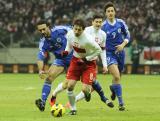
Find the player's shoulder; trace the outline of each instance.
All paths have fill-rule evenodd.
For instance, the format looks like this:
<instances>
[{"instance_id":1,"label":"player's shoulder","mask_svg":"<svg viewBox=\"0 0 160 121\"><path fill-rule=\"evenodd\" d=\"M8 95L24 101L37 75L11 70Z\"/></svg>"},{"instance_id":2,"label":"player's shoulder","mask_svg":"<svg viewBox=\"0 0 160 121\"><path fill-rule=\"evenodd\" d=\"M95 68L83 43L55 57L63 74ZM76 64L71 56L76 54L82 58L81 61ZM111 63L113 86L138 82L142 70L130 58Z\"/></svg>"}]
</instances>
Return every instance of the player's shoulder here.
<instances>
[{"instance_id":1,"label":"player's shoulder","mask_svg":"<svg viewBox=\"0 0 160 121\"><path fill-rule=\"evenodd\" d=\"M44 42L46 40L45 37L41 37L40 40L40 42Z\"/></svg>"},{"instance_id":2,"label":"player's shoulder","mask_svg":"<svg viewBox=\"0 0 160 121\"><path fill-rule=\"evenodd\" d=\"M84 29L86 30L91 30L92 28L92 26L89 26Z\"/></svg>"},{"instance_id":3,"label":"player's shoulder","mask_svg":"<svg viewBox=\"0 0 160 121\"><path fill-rule=\"evenodd\" d=\"M55 25L57 26L53 26L51 30L53 31L57 30L62 29L70 30L71 28L69 26L59 25Z\"/></svg>"},{"instance_id":4,"label":"player's shoulder","mask_svg":"<svg viewBox=\"0 0 160 121\"><path fill-rule=\"evenodd\" d=\"M116 17L116 21L121 24L125 24L125 21L121 19L117 18Z\"/></svg>"},{"instance_id":5,"label":"player's shoulder","mask_svg":"<svg viewBox=\"0 0 160 121\"><path fill-rule=\"evenodd\" d=\"M67 32L67 36L71 36L74 35L74 31L72 30L71 30Z\"/></svg>"},{"instance_id":6,"label":"player's shoulder","mask_svg":"<svg viewBox=\"0 0 160 121\"><path fill-rule=\"evenodd\" d=\"M107 34L101 29L99 31L100 34L105 35Z\"/></svg>"},{"instance_id":7,"label":"player's shoulder","mask_svg":"<svg viewBox=\"0 0 160 121\"><path fill-rule=\"evenodd\" d=\"M93 27L91 26L87 26L89 27L86 27L84 31L88 33L92 33Z\"/></svg>"},{"instance_id":8,"label":"player's shoulder","mask_svg":"<svg viewBox=\"0 0 160 121\"><path fill-rule=\"evenodd\" d=\"M83 36L85 41L87 42L85 43L93 43L94 42L93 39L94 41L94 37L92 36L90 36L92 35L87 32L85 30Z\"/></svg>"},{"instance_id":9,"label":"player's shoulder","mask_svg":"<svg viewBox=\"0 0 160 121\"><path fill-rule=\"evenodd\" d=\"M104 20L102 24L102 26L106 25L108 23L107 20Z\"/></svg>"},{"instance_id":10,"label":"player's shoulder","mask_svg":"<svg viewBox=\"0 0 160 121\"><path fill-rule=\"evenodd\" d=\"M73 30L69 30L67 33L66 37L68 38L66 39L70 39L74 38L74 31Z\"/></svg>"}]
</instances>

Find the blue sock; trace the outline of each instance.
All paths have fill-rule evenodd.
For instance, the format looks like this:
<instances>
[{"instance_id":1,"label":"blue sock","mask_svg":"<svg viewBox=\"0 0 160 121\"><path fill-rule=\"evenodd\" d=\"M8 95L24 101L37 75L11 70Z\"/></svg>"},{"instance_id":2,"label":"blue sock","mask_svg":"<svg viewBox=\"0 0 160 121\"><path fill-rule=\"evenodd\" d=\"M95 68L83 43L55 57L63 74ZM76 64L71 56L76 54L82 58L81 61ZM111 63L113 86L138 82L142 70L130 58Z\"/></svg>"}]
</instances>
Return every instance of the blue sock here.
<instances>
[{"instance_id":1,"label":"blue sock","mask_svg":"<svg viewBox=\"0 0 160 121\"><path fill-rule=\"evenodd\" d=\"M92 85L93 89L98 93L101 99L105 104L107 99L105 96L101 86L97 80L93 82Z\"/></svg>"},{"instance_id":2,"label":"blue sock","mask_svg":"<svg viewBox=\"0 0 160 121\"><path fill-rule=\"evenodd\" d=\"M44 83L42 90L42 97L41 95L42 101L46 102L47 99L50 93L51 89L51 83L50 82L46 80Z\"/></svg>"},{"instance_id":3,"label":"blue sock","mask_svg":"<svg viewBox=\"0 0 160 121\"><path fill-rule=\"evenodd\" d=\"M119 104L119 105L123 105L124 103L123 104L122 93L122 88L120 84L113 84L112 86L115 93L118 98Z\"/></svg>"}]
</instances>

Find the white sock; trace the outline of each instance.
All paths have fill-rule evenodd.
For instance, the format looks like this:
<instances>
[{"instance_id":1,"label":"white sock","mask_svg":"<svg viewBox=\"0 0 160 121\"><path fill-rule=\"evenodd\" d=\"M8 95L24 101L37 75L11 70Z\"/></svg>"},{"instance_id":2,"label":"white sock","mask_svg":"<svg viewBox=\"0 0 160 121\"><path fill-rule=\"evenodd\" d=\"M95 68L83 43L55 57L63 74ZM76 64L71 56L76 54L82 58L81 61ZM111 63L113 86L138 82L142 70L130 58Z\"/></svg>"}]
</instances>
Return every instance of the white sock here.
<instances>
[{"instance_id":1,"label":"white sock","mask_svg":"<svg viewBox=\"0 0 160 121\"><path fill-rule=\"evenodd\" d=\"M77 96L76 94L76 98L75 101L77 102L85 98L84 92L82 90Z\"/></svg>"},{"instance_id":2,"label":"white sock","mask_svg":"<svg viewBox=\"0 0 160 121\"><path fill-rule=\"evenodd\" d=\"M67 91L70 105L71 105L71 110L76 110L75 95L74 97L73 91Z\"/></svg>"},{"instance_id":3,"label":"white sock","mask_svg":"<svg viewBox=\"0 0 160 121\"><path fill-rule=\"evenodd\" d=\"M55 96L59 93L63 91L64 90L62 81L56 88L53 92L52 95Z\"/></svg>"}]
</instances>

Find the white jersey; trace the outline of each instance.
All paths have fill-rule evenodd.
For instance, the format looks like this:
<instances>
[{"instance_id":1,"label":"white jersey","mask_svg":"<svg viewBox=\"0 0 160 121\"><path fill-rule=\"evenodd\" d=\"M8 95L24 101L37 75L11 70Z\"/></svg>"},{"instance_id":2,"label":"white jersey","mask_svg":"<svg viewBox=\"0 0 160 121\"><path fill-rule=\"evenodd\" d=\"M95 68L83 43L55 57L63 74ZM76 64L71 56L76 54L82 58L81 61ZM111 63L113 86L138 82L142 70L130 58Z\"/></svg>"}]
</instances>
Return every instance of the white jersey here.
<instances>
[{"instance_id":1,"label":"white jersey","mask_svg":"<svg viewBox=\"0 0 160 121\"><path fill-rule=\"evenodd\" d=\"M97 30L92 26L87 27L85 28L85 32L89 33L99 45L102 49L103 47L102 52L100 55L102 61L103 67L106 67L107 66L106 53L105 45L106 43L106 33L102 30L101 29Z\"/></svg>"},{"instance_id":2,"label":"white jersey","mask_svg":"<svg viewBox=\"0 0 160 121\"><path fill-rule=\"evenodd\" d=\"M74 56L78 58L85 58L89 61L96 60L98 55L102 52L102 51L99 45L94 41L93 40L94 38L90 35L84 31L79 37L76 37L73 31L74 30L72 30L68 32L66 38L67 36L67 45L65 51L67 51L71 52L72 48L74 50L73 55Z\"/></svg>"}]
</instances>

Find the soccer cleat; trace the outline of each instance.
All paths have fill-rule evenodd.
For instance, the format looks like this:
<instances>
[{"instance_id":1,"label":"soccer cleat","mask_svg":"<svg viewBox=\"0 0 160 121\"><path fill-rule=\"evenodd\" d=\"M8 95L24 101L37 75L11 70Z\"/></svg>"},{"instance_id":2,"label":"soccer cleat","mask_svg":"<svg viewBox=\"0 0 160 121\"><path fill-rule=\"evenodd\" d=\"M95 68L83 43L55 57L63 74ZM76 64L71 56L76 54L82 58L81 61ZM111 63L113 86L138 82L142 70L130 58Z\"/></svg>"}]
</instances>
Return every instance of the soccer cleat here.
<instances>
[{"instance_id":1,"label":"soccer cleat","mask_svg":"<svg viewBox=\"0 0 160 121\"><path fill-rule=\"evenodd\" d=\"M76 115L77 113L77 111L76 110L72 110L68 113L71 115Z\"/></svg>"},{"instance_id":2,"label":"soccer cleat","mask_svg":"<svg viewBox=\"0 0 160 121\"><path fill-rule=\"evenodd\" d=\"M56 101L56 97L54 96L52 96L50 100L50 104L51 108L55 103Z\"/></svg>"},{"instance_id":3,"label":"soccer cleat","mask_svg":"<svg viewBox=\"0 0 160 121\"><path fill-rule=\"evenodd\" d=\"M91 93L84 93L85 97L85 99L88 103L90 101L91 97Z\"/></svg>"},{"instance_id":4,"label":"soccer cleat","mask_svg":"<svg viewBox=\"0 0 160 121\"><path fill-rule=\"evenodd\" d=\"M120 104L119 107L119 111L124 111L125 109L124 105L122 104Z\"/></svg>"},{"instance_id":5,"label":"soccer cleat","mask_svg":"<svg viewBox=\"0 0 160 121\"><path fill-rule=\"evenodd\" d=\"M112 92L111 97L112 100L115 100L116 99L116 95L113 89L112 88L111 84L109 87L110 87L110 91Z\"/></svg>"},{"instance_id":6,"label":"soccer cleat","mask_svg":"<svg viewBox=\"0 0 160 121\"><path fill-rule=\"evenodd\" d=\"M106 103L108 107L113 108L114 106L114 105L111 101L107 100L106 99Z\"/></svg>"},{"instance_id":7,"label":"soccer cleat","mask_svg":"<svg viewBox=\"0 0 160 121\"><path fill-rule=\"evenodd\" d=\"M40 109L39 110L43 112L45 109L45 102L40 99L38 99L36 100L35 101L36 106Z\"/></svg>"}]
</instances>

